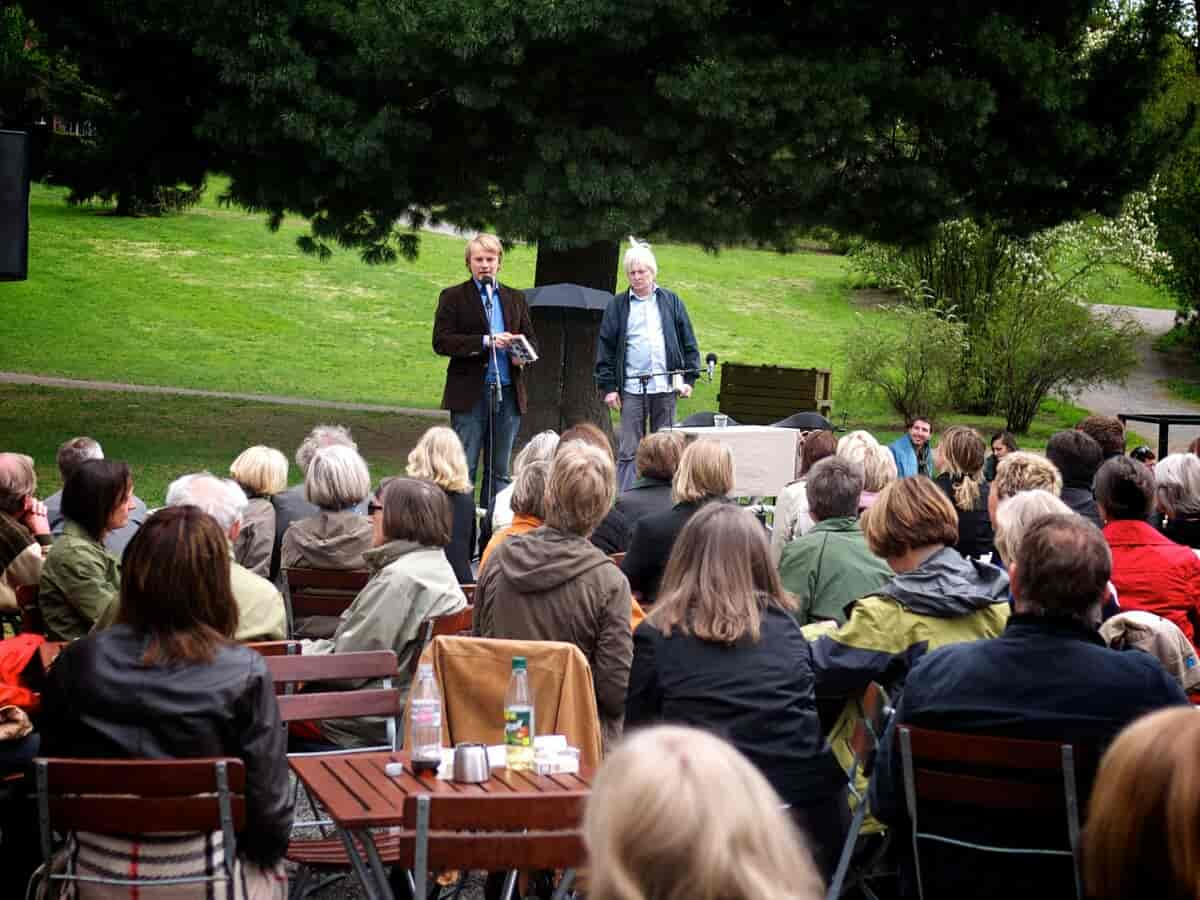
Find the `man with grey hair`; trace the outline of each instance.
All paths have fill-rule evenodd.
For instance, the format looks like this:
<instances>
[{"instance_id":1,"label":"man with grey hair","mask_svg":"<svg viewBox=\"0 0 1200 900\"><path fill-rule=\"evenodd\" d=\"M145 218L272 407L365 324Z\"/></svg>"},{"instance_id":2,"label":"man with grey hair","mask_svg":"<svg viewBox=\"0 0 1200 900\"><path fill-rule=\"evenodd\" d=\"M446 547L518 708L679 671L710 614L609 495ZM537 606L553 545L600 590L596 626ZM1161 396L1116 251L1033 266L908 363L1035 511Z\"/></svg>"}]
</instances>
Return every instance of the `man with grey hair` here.
<instances>
[{"instance_id":1,"label":"man with grey hair","mask_svg":"<svg viewBox=\"0 0 1200 900\"><path fill-rule=\"evenodd\" d=\"M0 609L13 610L17 608L15 592L20 586L36 586L40 578L44 556L51 539L45 508L34 496L37 483L33 460L24 454L0 453Z\"/></svg>"},{"instance_id":2,"label":"man with grey hair","mask_svg":"<svg viewBox=\"0 0 1200 900\"><path fill-rule=\"evenodd\" d=\"M292 523L318 514L319 509L306 499L304 479L314 456L319 449L330 446L345 446L357 451L357 445L351 436L350 430L344 426L320 424L314 427L297 448L294 456L302 478L300 483L272 496L271 501L275 509L276 523L269 578L277 582L280 568L282 543L284 534ZM355 509L362 514L366 514L365 501Z\"/></svg>"},{"instance_id":3,"label":"man with grey hair","mask_svg":"<svg viewBox=\"0 0 1200 900\"><path fill-rule=\"evenodd\" d=\"M861 464L832 455L815 463L807 473L806 486L810 515L815 524L812 529L784 546L779 565L782 583L800 602L795 614L800 625L831 619L841 625L846 621L845 607L862 597L877 592L894 574L886 563L871 553L856 517L865 478Z\"/></svg>"},{"instance_id":4,"label":"man with grey hair","mask_svg":"<svg viewBox=\"0 0 1200 900\"><path fill-rule=\"evenodd\" d=\"M93 438L86 436L77 436L66 441L58 448L56 461L63 485L69 477L83 462L94 459L104 459L104 454L100 444ZM132 499L134 503L126 525L107 533L103 541L105 548L119 560L125 548L147 516L146 503L135 495ZM55 538L63 533L66 520L61 511L62 489L44 500L51 530Z\"/></svg>"},{"instance_id":5,"label":"man with grey hair","mask_svg":"<svg viewBox=\"0 0 1200 900\"><path fill-rule=\"evenodd\" d=\"M280 640L287 638L286 611L282 595L268 580L249 571L233 559L232 547L241 529L243 513L249 500L234 480L219 478L207 472L183 475L171 483L166 494L166 506L193 506L212 516L226 534L230 544L230 576L232 592L238 608L238 627L234 638L240 642Z\"/></svg>"},{"instance_id":6,"label":"man with grey hair","mask_svg":"<svg viewBox=\"0 0 1200 900\"><path fill-rule=\"evenodd\" d=\"M624 267L630 288L614 297L605 310L599 332L594 378L607 406L621 412L617 460L618 493L628 488L636 476L635 461L638 444L646 432L644 420L650 418L649 434L674 423L676 397L672 383L663 372L683 370L678 390L682 397L689 397L700 370L700 352L687 311L678 295L656 284L657 263L649 245L630 237L631 244L624 257Z\"/></svg>"}]
</instances>

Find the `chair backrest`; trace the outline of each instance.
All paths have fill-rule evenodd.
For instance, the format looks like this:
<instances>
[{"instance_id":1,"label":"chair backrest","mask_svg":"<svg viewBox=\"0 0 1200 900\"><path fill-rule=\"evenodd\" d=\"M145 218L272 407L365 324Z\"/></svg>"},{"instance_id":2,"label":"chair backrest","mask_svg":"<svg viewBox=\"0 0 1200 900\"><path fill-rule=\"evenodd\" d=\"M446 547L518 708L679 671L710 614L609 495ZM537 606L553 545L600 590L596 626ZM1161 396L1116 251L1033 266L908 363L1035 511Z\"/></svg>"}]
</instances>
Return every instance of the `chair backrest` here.
<instances>
[{"instance_id":1,"label":"chair backrest","mask_svg":"<svg viewBox=\"0 0 1200 900\"><path fill-rule=\"evenodd\" d=\"M88 831L104 834L150 834L168 832L223 832L224 873L181 876L180 882L212 882L233 878L236 855L236 833L245 826L245 771L243 762L235 757L173 760L104 760L57 758L39 758L34 761L43 856L49 860L52 849L52 832ZM149 876L114 879L68 872L46 876L53 880L73 880L115 884L150 884Z\"/></svg>"},{"instance_id":2,"label":"chair backrest","mask_svg":"<svg viewBox=\"0 0 1200 900\"><path fill-rule=\"evenodd\" d=\"M467 583L459 585L466 599L467 604L470 606L474 604L474 596L476 591L477 585L476 583Z\"/></svg>"},{"instance_id":3,"label":"chair backrest","mask_svg":"<svg viewBox=\"0 0 1200 900\"><path fill-rule=\"evenodd\" d=\"M270 641L248 642L243 645L265 657L282 656L293 656L300 655L302 646L299 640L281 640L279 641Z\"/></svg>"},{"instance_id":4,"label":"chair backrest","mask_svg":"<svg viewBox=\"0 0 1200 900\"><path fill-rule=\"evenodd\" d=\"M616 552L609 555L613 562L619 567L621 566L626 556L626 552Z\"/></svg>"},{"instance_id":5,"label":"chair backrest","mask_svg":"<svg viewBox=\"0 0 1200 900\"><path fill-rule=\"evenodd\" d=\"M912 822L912 841L919 891L924 897L920 861L920 841L932 841L1003 854L1021 853L1069 857L1075 869L1076 892L1083 897L1077 862L1080 831L1075 749L1072 744L933 731L905 725L896 729L902 763L906 805ZM1019 813L1030 822L1062 821L1069 850L1062 846L1001 846L969 841L962 836L921 829L919 813L931 805L978 810L982 820L990 813Z\"/></svg>"},{"instance_id":6,"label":"chair backrest","mask_svg":"<svg viewBox=\"0 0 1200 900\"><path fill-rule=\"evenodd\" d=\"M423 649L430 643L435 636L470 636L473 628L474 607L470 604L457 612L442 616L431 617L423 621L418 631L419 649L410 655L407 665L408 676L415 678L421 661Z\"/></svg>"},{"instance_id":7,"label":"chair backrest","mask_svg":"<svg viewBox=\"0 0 1200 900\"><path fill-rule=\"evenodd\" d=\"M397 746L397 725L403 702L400 689L392 686L392 680L397 674L398 661L394 650L381 650L335 654L269 656L263 658L277 688L284 684L310 684L333 680L382 680L383 687L352 690L313 691L285 694L277 697L280 715L283 722L366 716L386 716L389 744L394 750Z\"/></svg>"},{"instance_id":8,"label":"chair backrest","mask_svg":"<svg viewBox=\"0 0 1200 900\"><path fill-rule=\"evenodd\" d=\"M597 767L601 761L602 740L590 667L584 654L573 644L548 641L518 641L487 638L436 636L424 650L420 661L432 663L443 700L443 741L448 747L464 740L494 745L503 742L503 705L514 656L525 656L534 698L537 734L565 734L570 745L579 748L583 765Z\"/></svg>"},{"instance_id":9,"label":"chair backrest","mask_svg":"<svg viewBox=\"0 0 1200 900\"><path fill-rule=\"evenodd\" d=\"M295 568L284 568L283 572L285 589L284 593L288 607L289 632L296 620L312 616L340 616L349 606L368 581L371 573L367 570L342 570Z\"/></svg>"},{"instance_id":10,"label":"chair backrest","mask_svg":"<svg viewBox=\"0 0 1200 900\"><path fill-rule=\"evenodd\" d=\"M524 794L518 802L503 794L418 794L407 797L404 804L404 820L414 831L414 873L416 877L415 896L424 897L427 871L457 868L483 869L487 871L545 869L575 869L584 863L586 854L580 829L587 791L565 791L533 797Z\"/></svg>"},{"instance_id":11,"label":"chair backrest","mask_svg":"<svg viewBox=\"0 0 1200 900\"><path fill-rule=\"evenodd\" d=\"M15 593L21 617L21 633L46 635L46 630L44 620L38 601L38 587L34 585L22 585L17 587Z\"/></svg>"}]
</instances>

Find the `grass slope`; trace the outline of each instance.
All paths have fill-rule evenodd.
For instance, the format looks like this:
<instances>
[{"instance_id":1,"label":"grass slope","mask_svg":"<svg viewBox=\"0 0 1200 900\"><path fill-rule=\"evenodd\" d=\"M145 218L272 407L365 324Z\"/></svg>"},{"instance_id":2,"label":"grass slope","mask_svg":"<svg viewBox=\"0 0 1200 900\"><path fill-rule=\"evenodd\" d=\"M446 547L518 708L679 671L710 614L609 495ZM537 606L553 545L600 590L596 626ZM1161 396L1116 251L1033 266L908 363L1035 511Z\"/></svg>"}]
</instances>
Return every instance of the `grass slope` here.
<instances>
[{"instance_id":1,"label":"grass slope","mask_svg":"<svg viewBox=\"0 0 1200 900\"><path fill-rule=\"evenodd\" d=\"M301 221L286 221L278 233L268 231L262 217L220 207L215 199L223 184L216 178L201 205L182 215L159 219L121 219L101 207L68 208L62 191L35 184L31 201L31 278L0 286L10 314L0 318L0 369L80 378L432 408L439 403L446 362L430 349L431 325L439 289L464 279L461 238L424 233L418 261L371 268L346 251L323 263L299 253L294 240L307 229ZM57 489L54 448L73 434L94 434L111 456L135 462L141 496L156 504L170 478L199 467L223 473L236 453L253 442L279 446L288 455L314 422L335 421L351 425L376 478L402 470L405 455L428 419L279 406L248 402L0 386L0 446L30 452L38 460L42 494ZM900 433L894 414L877 401L838 402L844 364L843 341L858 313L880 328L891 327L886 313L853 302L843 257L814 252L786 256L741 248L712 255L691 247L667 245L656 248L664 283L685 297L704 352L716 351L723 361L833 369L835 418L849 427L867 427L886 440ZM1049 402L1029 438L1029 446L1043 446L1049 434L1082 416L1078 409ZM518 246L506 255L503 280L520 288L532 284L535 250ZM693 400L680 403L679 413L716 408L719 385L700 382ZM1003 425L998 418L953 417L988 432Z\"/></svg>"}]
</instances>

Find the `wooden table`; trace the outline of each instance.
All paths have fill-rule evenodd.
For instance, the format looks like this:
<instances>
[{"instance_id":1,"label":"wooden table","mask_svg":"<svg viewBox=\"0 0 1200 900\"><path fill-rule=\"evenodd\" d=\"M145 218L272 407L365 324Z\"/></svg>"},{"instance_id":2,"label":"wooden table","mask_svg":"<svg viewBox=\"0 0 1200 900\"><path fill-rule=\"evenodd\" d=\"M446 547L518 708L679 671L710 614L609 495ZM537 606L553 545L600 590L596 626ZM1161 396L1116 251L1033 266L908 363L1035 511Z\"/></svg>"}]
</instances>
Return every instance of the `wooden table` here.
<instances>
[{"instance_id":1,"label":"wooden table","mask_svg":"<svg viewBox=\"0 0 1200 900\"><path fill-rule=\"evenodd\" d=\"M521 818L521 806L550 797L561 798L565 807L573 803L580 813L591 787L592 771L584 770L578 774L542 776L493 767L489 781L482 784L462 784L438 779L430 774L416 775L409 766L409 754L383 752L296 756L289 759L293 771L326 810L336 825L352 865L369 897L393 898L385 869L370 829L399 826L410 838L417 824L405 818L405 800L423 795L503 798L512 802L503 804L509 819L536 831L539 822ZM386 763L403 762L404 775L390 777L385 770Z\"/></svg>"}]
</instances>

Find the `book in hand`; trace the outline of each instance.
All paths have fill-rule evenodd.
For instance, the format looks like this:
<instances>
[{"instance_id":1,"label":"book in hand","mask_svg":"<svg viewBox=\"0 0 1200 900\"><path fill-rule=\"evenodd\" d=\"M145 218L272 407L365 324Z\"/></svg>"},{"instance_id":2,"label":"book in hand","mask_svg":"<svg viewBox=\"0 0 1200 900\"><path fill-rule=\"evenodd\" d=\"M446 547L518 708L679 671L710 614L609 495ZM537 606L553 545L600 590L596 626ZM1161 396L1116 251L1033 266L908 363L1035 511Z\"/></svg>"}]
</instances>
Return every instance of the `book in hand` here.
<instances>
[{"instance_id":1,"label":"book in hand","mask_svg":"<svg viewBox=\"0 0 1200 900\"><path fill-rule=\"evenodd\" d=\"M524 335L516 334L512 338L507 349L510 355L518 360L523 364L528 364L537 361L539 357L532 345Z\"/></svg>"}]
</instances>

